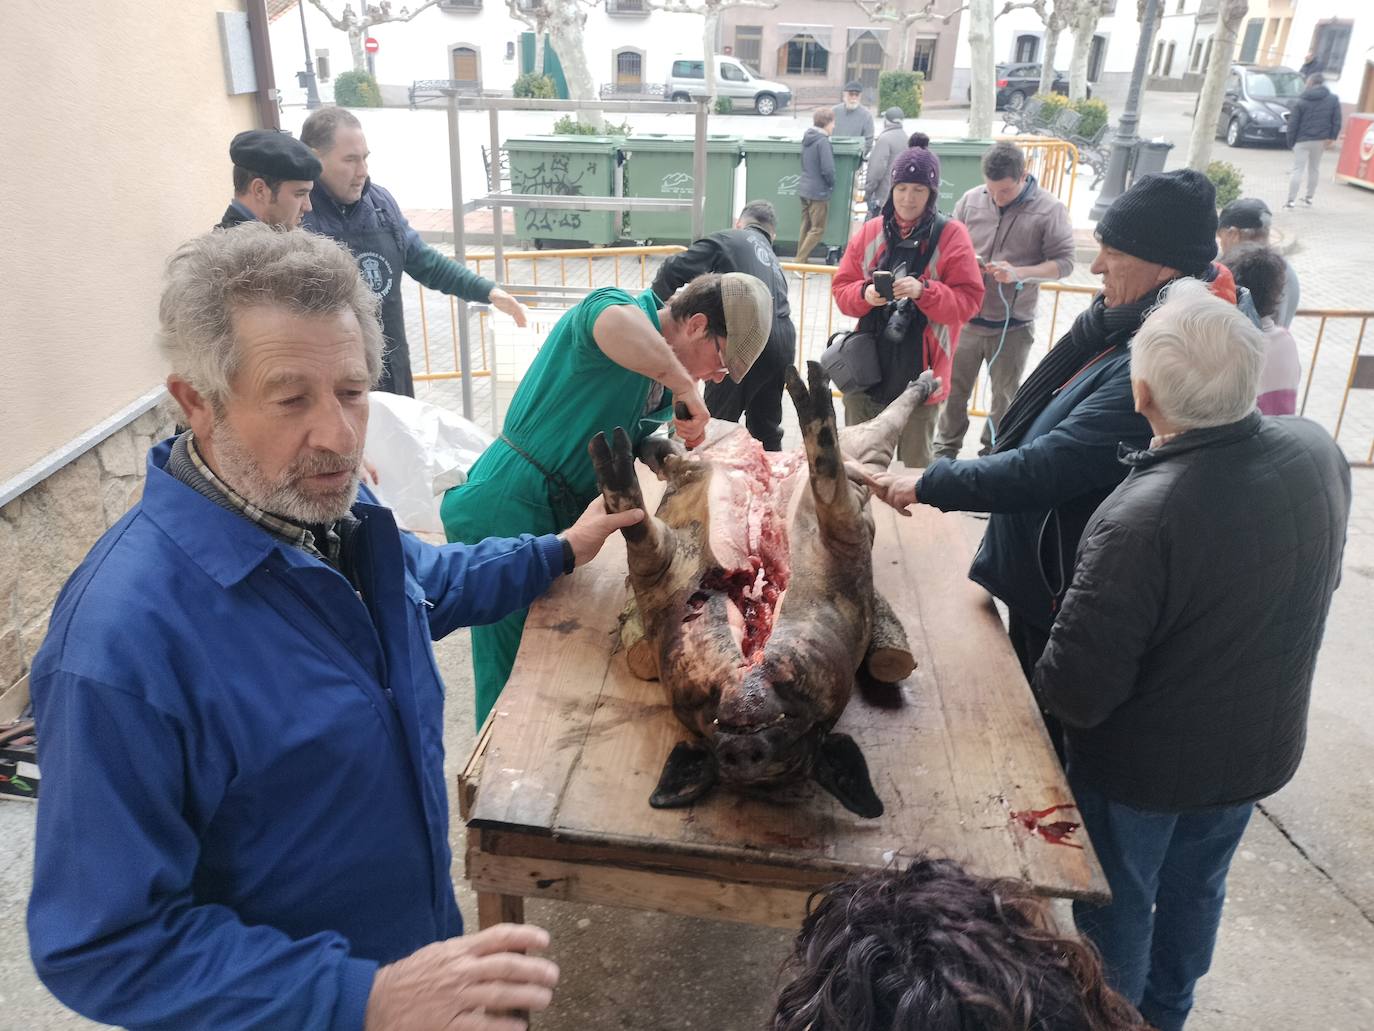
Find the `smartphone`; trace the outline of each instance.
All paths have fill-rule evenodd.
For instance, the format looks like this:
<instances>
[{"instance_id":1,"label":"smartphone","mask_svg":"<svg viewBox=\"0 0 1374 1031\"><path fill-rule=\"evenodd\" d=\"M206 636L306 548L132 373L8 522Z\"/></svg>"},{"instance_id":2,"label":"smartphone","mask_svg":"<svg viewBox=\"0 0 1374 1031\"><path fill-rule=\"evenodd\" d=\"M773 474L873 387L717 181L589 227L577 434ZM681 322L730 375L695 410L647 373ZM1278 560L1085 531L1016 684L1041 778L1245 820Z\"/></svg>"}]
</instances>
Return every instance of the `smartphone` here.
<instances>
[{"instance_id":1,"label":"smartphone","mask_svg":"<svg viewBox=\"0 0 1374 1031\"><path fill-rule=\"evenodd\" d=\"M986 268L987 264L986 260L980 255L977 255L976 258L977 263L980 268Z\"/></svg>"},{"instance_id":2,"label":"smartphone","mask_svg":"<svg viewBox=\"0 0 1374 1031\"><path fill-rule=\"evenodd\" d=\"M888 301L894 300L893 285L894 277L892 272L887 270L874 270L873 275L873 284L878 293Z\"/></svg>"}]
</instances>

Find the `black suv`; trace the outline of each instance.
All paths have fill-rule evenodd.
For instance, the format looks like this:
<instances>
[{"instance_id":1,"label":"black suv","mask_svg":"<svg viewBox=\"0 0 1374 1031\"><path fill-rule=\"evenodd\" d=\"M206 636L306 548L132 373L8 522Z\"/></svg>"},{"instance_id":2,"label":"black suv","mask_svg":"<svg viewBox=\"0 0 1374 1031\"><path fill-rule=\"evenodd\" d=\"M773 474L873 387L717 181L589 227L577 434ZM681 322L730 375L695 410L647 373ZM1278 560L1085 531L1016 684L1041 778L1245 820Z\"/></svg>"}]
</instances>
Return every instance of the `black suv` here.
<instances>
[{"instance_id":1,"label":"black suv","mask_svg":"<svg viewBox=\"0 0 1374 1031\"><path fill-rule=\"evenodd\" d=\"M1233 64L1226 81L1216 131L1216 137L1224 137L1230 147L1239 147L1248 142L1281 143L1286 145L1288 124L1292 108L1303 91L1303 77L1288 67Z\"/></svg>"},{"instance_id":2,"label":"black suv","mask_svg":"<svg viewBox=\"0 0 1374 1031\"><path fill-rule=\"evenodd\" d=\"M1019 110L1027 99L1037 93L1042 66L1038 63L1021 63L1017 64L1000 64L996 66L996 87L995 110ZM1069 89L1067 74L1056 70L1051 87L1052 92L1067 96ZM1091 87L1087 87L1086 96L1091 97ZM971 87L968 95L971 101Z\"/></svg>"}]
</instances>

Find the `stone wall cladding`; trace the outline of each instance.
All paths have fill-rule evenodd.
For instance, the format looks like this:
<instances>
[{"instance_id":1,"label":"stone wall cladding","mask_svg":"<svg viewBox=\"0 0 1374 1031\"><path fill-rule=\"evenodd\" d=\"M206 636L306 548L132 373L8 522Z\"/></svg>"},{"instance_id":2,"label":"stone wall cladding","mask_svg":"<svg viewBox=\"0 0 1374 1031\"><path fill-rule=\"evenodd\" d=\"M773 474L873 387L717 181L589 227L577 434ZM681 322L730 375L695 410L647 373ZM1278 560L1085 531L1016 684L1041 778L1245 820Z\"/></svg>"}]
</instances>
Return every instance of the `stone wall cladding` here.
<instances>
[{"instance_id":1,"label":"stone wall cladding","mask_svg":"<svg viewBox=\"0 0 1374 1031\"><path fill-rule=\"evenodd\" d=\"M17 682L27 671L46 633L51 609L63 584L102 534L128 511L141 495L147 452L154 443L174 433L176 420L170 402L164 401L0 509L0 692Z\"/></svg>"}]
</instances>

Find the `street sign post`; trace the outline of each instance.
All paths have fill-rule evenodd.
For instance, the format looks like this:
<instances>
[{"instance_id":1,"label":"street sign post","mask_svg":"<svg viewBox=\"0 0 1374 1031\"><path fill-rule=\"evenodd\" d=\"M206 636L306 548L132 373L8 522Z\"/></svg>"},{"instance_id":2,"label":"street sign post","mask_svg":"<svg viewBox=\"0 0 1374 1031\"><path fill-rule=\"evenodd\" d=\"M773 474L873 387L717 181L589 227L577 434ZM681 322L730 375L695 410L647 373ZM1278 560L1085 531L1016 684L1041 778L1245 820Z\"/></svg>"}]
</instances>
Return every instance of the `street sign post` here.
<instances>
[{"instance_id":1,"label":"street sign post","mask_svg":"<svg viewBox=\"0 0 1374 1031\"><path fill-rule=\"evenodd\" d=\"M367 53L374 54L378 52L379 48L379 44L376 38L372 37L367 37L364 41L364 48Z\"/></svg>"}]
</instances>

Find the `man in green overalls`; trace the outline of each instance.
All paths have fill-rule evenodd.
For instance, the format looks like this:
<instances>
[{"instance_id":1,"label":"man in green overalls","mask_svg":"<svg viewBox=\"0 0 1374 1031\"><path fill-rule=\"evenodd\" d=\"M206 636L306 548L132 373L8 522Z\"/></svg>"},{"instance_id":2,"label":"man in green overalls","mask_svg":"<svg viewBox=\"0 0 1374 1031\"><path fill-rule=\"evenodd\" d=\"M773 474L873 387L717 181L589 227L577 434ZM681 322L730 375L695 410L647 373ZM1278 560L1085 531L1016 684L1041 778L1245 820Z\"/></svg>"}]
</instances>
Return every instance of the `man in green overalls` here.
<instances>
[{"instance_id":1,"label":"man in green overalls","mask_svg":"<svg viewBox=\"0 0 1374 1031\"><path fill-rule=\"evenodd\" d=\"M569 526L599 495L587 445L594 434L624 427L635 444L669 420L689 448L702 441L710 417L696 385L699 380L739 382L762 351L772 325L772 295L760 279L742 273L705 274L689 282L661 307L651 289L636 296L618 288L596 289L558 321L514 395L501 434L472 467L465 483L448 491L440 510L449 542L477 542L499 529L504 533L557 533ZM494 624L471 629L478 724L482 724L508 678L520 644L527 610L521 610ZM686 416L674 420L674 398L686 407Z\"/></svg>"}]
</instances>

